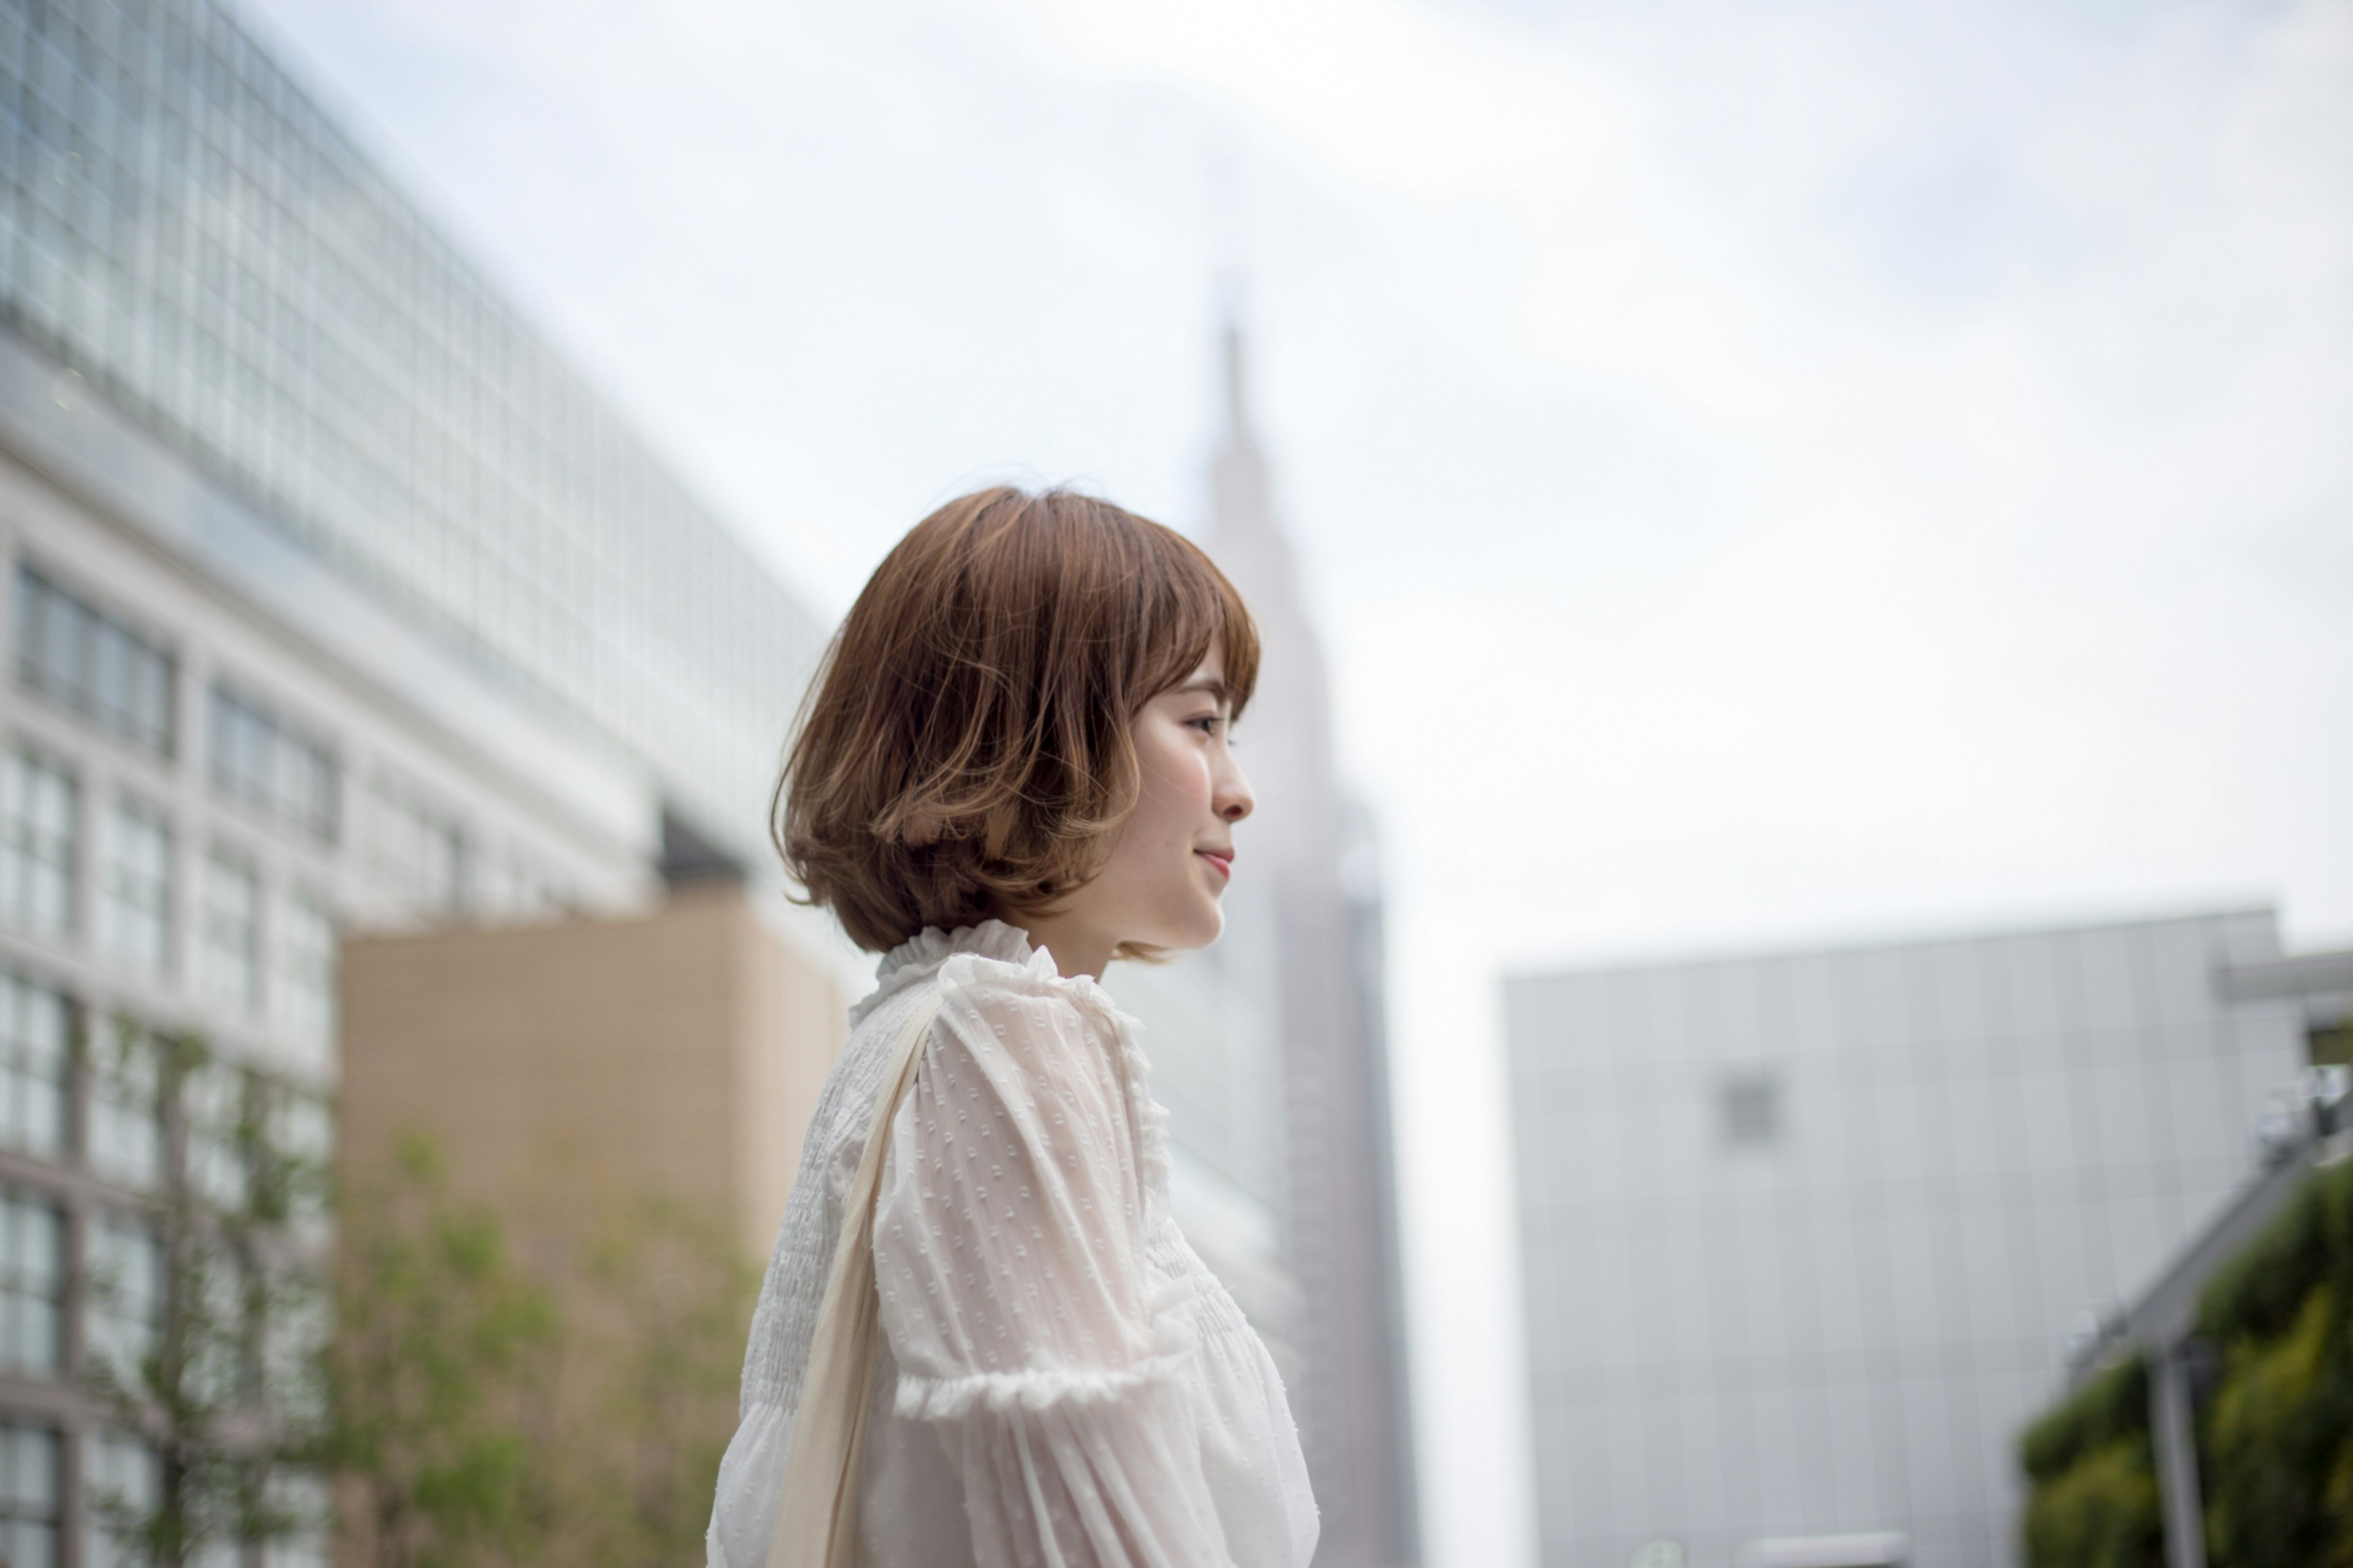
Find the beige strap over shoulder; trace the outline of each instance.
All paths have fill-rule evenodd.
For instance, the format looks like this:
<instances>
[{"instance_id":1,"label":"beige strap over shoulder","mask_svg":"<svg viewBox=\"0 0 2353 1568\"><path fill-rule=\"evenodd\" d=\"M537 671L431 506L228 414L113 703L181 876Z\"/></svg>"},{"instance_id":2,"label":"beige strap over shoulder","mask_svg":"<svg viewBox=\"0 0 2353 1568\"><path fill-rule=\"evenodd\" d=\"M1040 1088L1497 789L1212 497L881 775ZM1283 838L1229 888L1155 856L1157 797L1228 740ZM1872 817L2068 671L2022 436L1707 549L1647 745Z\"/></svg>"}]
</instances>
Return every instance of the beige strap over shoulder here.
<instances>
[{"instance_id":1,"label":"beige strap over shoulder","mask_svg":"<svg viewBox=\"0 0 2353 1568\"><path fill-rule=\"evenodd\" d=\"M859 1506L857 1493L871 1371L880 1327L871 1243L876 1205L892 1119L913 1079L940 999L936 993L918 1007L898 1040L883 1075L869 1134L852 1185L844 1202L839 1239L832 1259L787 1446L766 1568L856 1568Z\"/></svg>"}]
</instances>

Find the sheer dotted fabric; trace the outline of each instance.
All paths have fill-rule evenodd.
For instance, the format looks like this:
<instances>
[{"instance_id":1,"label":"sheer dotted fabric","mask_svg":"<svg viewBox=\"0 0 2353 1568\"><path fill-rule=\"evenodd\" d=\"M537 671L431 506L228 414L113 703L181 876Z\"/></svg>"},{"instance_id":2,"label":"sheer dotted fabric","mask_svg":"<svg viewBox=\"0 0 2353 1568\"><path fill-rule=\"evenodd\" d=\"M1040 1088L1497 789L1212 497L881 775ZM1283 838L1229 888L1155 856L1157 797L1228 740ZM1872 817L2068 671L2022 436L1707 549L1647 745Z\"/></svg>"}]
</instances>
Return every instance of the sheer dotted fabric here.
<instances>
[{"instance_id":1,"label":"sheer dotted fabric","mask_svg":"<svg viewBox=\"0 0 2353 1568\"><path fill-rule=\"evenodd\" d=\"M1315 1512L1288 1405L1267 1351L1169 1217L1165 1112L1151 1097L1134 1026L1090 980L1067 980L1014 929L993 921L948 935L932 930L888 954L820 1100L752 1330L740 1427L722 1466L708 1554L713 1568L764 1568L776 1491L832 1250L891 1047L936 987L941 1004L894 1121L877 1207L874 1252L881 1324L860 1489L861 1559L874 1564L1007 1568L1305 1568L1316 1540Z\"/></svg>"}]
</instances>

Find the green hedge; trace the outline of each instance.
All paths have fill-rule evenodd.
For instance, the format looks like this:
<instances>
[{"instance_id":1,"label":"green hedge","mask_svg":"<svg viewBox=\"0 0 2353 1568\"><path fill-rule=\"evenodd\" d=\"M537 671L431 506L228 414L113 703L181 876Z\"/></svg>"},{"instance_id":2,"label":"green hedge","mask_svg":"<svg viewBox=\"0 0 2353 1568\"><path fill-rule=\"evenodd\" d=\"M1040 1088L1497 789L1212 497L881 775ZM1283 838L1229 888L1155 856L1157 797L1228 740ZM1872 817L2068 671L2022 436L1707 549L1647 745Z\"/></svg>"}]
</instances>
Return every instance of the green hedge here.
<instances>
[{"instance_id":1,"label":"green hedge","mask_svg":"<svg viewBox=\"0 0 2353 1568\"><path fill-rule=\"evenodd\" d=\"M2201 1297L2198 1331L2219 1352L2218 1376L2200 1404L2199 1436L2210 1568L2353 1568L2353 1160L2317 1172L2270 1226L2215 1275ZM2030 1485L2021 1530L2028 1568L2162 1568L2161 1501L2151 1452L2147 1364L2138 1357L2104 1372L2027 1431L2020 1456Z\"/></svg>"},{"instance_id":2,"label":"green hedge","mask_svg":"<svg viewBox=\"0 0 2353 1568\"><path fill-rule=\"evenodd\" d=\"M2146 1364L2137 1357L2103 1372L2026 1432L2020 1453L2031 1487L2021 1526L2027 1568L2163 1568L2162 1518L2151 1448Z\"/></svg>"},{"instance_id":3,"label":"green hedge","mask_svg":"<svg viewBox=\"0 0 2353 1568\"><path fill-rule=\"evenodd\" d=\"M2353 1161L2317 1173L2274 1224L2217 1275L2200 1300L2200 1329L2221 1352L2221 1376L2202 1411L2200 1442L2211 1568L2353 1568Z\"/></svg>"}]
</instances>

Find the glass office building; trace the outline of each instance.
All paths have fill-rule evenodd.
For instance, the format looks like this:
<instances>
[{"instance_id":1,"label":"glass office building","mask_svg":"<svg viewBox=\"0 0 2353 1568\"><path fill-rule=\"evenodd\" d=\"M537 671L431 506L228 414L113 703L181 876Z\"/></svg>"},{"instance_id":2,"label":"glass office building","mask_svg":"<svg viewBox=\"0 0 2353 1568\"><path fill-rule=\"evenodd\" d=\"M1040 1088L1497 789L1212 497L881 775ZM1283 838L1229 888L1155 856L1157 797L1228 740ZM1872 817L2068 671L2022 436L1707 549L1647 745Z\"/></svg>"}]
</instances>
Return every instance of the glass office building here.
<instances>
[{"instance_id":1,"label":"glass office building","mask_svg":"<svg viewBox=\"0 0 2353 1568\"><path fill-rule=\"evenodd\" d=\"M101 398L249 504L291 540L498 677L657 769L666 795L717 840L754 852L776 742L822 637L817 621L699 504L677 477L222 6L201 0L0 3L0 318L72 376L58 395Z\"/></svg>"},{"instance_id":2,"label":"glass office building","mask_svg":"<svg viewBox=\"0 0 2353 1568\"><path fill-rule=\"evenodd\" d=\"M174 1187L232 1209L269 1159L323 1153L335 1068L336 932L643 908L679 854L759 863L769 771L821 637L817 620L706 511L651 450L221 6L206 0L0 0L0 1558L20 1568L117 1561L93 1504L155 1497L158 1459L92 1380L153 1344L170 1296L158 1226ZM205 1560L292 1565L324 1559L316 1531ZM162 1043L191 1035L210 1051L195 1069ZM252 1344L284 1349L287 1322L250 1323ZM316 1518L317 1493L280 1481Z\"/></svg>"},{"instance_id":3,"label":"glass office building","mask_svg":"<svg viewBox=\"0 0 2353 1568\"><path fill-rule=\"evenodd\" d=\"M1546 1568L1621 1568L1651 1542L1672 1541L1691 1563L1725 1563L1761 1539L1898 1532L1910 1536L1914 1568L1969 1568L2016 1562L2017 1434L2062 1384L2069 1333L2143 1282L2251 1169L2250 1127L2268 1091L2305 1066L2310 1026L2297 1005L2233 978L2265 973L2280 951L2274 915L2261 910L1948 941L1515 976L1505 989L1542 1556Z\"/></svg>"}]
</instances>

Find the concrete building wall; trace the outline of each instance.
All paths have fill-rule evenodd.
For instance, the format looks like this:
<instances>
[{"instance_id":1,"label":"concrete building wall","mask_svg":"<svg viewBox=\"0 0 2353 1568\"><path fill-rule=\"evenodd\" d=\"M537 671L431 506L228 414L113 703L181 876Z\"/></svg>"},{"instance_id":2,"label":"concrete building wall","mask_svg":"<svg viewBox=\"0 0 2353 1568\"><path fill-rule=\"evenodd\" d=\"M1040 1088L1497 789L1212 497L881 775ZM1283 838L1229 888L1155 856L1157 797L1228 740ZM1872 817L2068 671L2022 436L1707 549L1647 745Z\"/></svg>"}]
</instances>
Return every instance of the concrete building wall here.
<instances>
[{"instance_id":1,"label":"concrete building wall","mask_svg":"<svg viewBox=\"0 0 2353 1568\"><path fill-rule=\"evenodd\" d=\"M2279 954L2274 915L2259 910L1948 941L1514 976L1505 989L1542 1558L1547 1568L1619 1568L1643 1542L1672 1538L1695 1563L1723 1563L1752 1538L1894 1530L1913 1537L1917 1568L2015 1563L2015 1436L2061 1383L2064 1343L2087 1310L2118 1300L2215 1208L2250 1165L2249 1124L2265 1092L2303 1066L2305 1020L2292 1004L2231 999L2224 969Z\"/></svg>"},{"instance_id":2,"label":"concrete building wall","mask_svg":"<svg viewBox=\"0 0 2353 1568\"><path fill-rule=\"evenodd\" d=\"M655 1193L727 1223L750 1259L765 1259L774 1243L818 1090L846 1034L844 1005L830 971L795 956L737 886L720 883L684 890L650 915L487 931L459 929L353 940L344 947L340 1161L360 1178L377 1171L405 1130L428 1134L446 1153L452 1188L504 1214L521 1229L582 1219L597 1183L613 1191Z\"/></svg>"}]
</instances>

